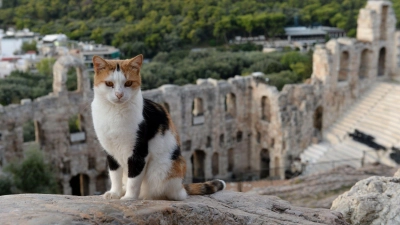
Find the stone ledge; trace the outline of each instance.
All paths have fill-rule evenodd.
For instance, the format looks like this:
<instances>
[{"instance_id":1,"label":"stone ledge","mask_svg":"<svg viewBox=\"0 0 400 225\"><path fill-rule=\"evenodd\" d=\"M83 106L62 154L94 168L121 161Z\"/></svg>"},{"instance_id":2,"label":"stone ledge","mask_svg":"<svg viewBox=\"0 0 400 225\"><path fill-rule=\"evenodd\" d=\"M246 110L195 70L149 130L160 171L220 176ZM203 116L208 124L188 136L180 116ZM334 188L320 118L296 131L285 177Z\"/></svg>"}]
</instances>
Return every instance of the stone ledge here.
<instances>
[{"instance_id":1,"label":"stone ledge","mask_svg":"<svg viewBox=\"0 0 400 225\"><path fill-rule=\"evenodd\" d=\"M318 224L343 225L347 224L340 213L326 209L312 209L293 206L285 201L273 196L261 196L227 191L223 191L209 196L191 196L183 202L169 201L155 201L143 200L133 201L122 201L118 200L106 201L100 196L88 196L84 197L63 195L51 195L31 194L0 196L0 224L283 224L287 225L296 224Z\"/></svg>"}]
</instances>

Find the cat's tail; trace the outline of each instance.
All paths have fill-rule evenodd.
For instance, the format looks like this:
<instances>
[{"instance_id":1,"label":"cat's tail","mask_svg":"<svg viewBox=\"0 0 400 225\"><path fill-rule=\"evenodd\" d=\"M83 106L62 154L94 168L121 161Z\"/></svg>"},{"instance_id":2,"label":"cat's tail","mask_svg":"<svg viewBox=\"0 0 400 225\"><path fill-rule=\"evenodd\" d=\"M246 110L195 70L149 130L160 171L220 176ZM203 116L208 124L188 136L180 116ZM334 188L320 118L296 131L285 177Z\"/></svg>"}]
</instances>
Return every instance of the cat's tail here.
<instances>
[{"instance_id":1,"label":"cat's tail","mask_svg":"<svg viewBox=\"0 0 400 225\"><path fill-rule=\"evenodd\" d=\"M217 180L207 181L209 182L200 183L184 184L184 187L188 195L205 195L212 194L218 191L223 190L226 188L226 183L222 180L215 179Z\"/></svg>"}]
</instances>

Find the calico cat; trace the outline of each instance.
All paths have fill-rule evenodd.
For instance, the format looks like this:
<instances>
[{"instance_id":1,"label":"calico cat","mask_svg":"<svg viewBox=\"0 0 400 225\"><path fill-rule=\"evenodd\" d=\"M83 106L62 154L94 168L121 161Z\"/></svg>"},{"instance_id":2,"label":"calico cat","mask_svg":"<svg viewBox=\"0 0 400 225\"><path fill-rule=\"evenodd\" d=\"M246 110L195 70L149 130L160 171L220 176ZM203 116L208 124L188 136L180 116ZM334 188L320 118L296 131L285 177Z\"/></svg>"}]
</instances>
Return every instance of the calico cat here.
<instances>
[{"instance_id":1,"label":"calico cat","mask_svg":"<svg viewBox=\"0 0 400 225\"><path fill-rule=\"evenodd\" d=\"M104 194L104 199L155 199L184 200L188 195L195 195L212 194L226 187L225 182L221 180L215 180L203 183L183 185L182 182L186 172L186 162L181 154L179 137L168 113L162 106L150 100L143 98L141 91L141 80L140 71L144 56L139 55L129 60L105 60L98 56L93 56L94 74L94 98L91 105L93 121L96 134L101 145L106 150L112 189Z\"/></svg>"}]
</instances>

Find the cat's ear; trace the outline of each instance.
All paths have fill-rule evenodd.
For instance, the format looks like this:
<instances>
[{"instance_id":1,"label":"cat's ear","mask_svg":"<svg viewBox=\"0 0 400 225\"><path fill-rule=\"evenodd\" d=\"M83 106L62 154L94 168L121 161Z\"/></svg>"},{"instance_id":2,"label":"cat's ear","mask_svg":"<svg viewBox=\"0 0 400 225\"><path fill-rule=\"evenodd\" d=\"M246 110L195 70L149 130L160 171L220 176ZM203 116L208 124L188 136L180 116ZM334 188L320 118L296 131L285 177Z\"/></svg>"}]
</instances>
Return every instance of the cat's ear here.
<instances>
[{"instance_id":1,"label":"cat's ear","mask_svg":"<svg viewBox=\"0 0 400 225\"><path fill-rule=\"evenodd\" d=\"M94 56L92 60L94 69L96 72L100 70L105 69L107 67L107 63L104 59L99 56Z\"/></svg>"},{"instance_id":2,"label":"cat's ear","mask_svg":"<svg viewBox=\"0 0 400 225\"><path fill-rule=\"evenodd\" d=\"M129 60L128 65L134 68L139 69L141 68L143 61L143 55L141 54Z\"/></svg>"}]
</instances>

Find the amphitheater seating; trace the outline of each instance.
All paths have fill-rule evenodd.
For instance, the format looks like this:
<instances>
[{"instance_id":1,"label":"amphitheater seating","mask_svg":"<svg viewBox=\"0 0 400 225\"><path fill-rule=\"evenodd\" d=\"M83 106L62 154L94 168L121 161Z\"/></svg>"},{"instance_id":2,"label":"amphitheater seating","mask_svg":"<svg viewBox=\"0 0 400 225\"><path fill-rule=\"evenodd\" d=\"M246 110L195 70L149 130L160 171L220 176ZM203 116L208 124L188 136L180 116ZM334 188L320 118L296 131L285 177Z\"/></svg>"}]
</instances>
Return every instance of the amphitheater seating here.
<instances>
[{"instance_id":1,"label":"amphitheater seating","mask_svg":"<svg viewBox=\"0 0 400 225\"><path fill-rule=\"evenodd\" d=\"M361 166L362 162L367 163L379 162L391 166L397 165L389 156L391 152L391 148L394 146L400 147L400 85L393 83L380 82L375 85L368 91L329 128L323 132L323 142L309 146L301 155L302 162L307 164L304 173L308 174L312 173L325 171L341 165L349 165L357 168ZM388 151L377 151L364 144L354 141L348 134L353 133L355 129L359 130L374 137L375 142L388 148Z\"/></svg>"}]
</instances>

